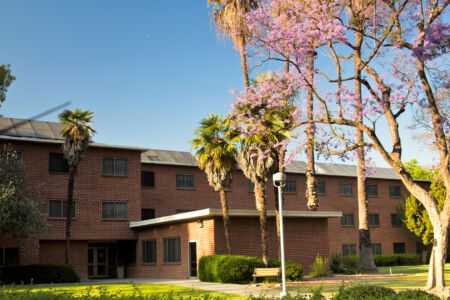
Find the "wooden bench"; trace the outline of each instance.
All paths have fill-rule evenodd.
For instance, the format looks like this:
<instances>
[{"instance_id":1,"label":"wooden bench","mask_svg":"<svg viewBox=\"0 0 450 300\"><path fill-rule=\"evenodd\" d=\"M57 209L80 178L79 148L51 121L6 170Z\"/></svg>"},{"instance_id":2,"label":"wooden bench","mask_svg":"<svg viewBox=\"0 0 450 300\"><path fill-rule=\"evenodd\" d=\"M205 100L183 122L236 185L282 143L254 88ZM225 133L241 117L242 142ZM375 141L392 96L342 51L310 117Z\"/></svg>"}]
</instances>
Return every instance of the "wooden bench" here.
<instances>
[{"instance_id":1,"label":"wooden bench","mask_svg":"<svg viewBox=\"0 0 450 300\"><path fill-rule=\"evenodd\" d=\"M277 277L279 280L280 274L280 268L256 268L254 270L253 277L253 281L255 284L257 276L258 277Z\"/></svg>"}]
</instances>

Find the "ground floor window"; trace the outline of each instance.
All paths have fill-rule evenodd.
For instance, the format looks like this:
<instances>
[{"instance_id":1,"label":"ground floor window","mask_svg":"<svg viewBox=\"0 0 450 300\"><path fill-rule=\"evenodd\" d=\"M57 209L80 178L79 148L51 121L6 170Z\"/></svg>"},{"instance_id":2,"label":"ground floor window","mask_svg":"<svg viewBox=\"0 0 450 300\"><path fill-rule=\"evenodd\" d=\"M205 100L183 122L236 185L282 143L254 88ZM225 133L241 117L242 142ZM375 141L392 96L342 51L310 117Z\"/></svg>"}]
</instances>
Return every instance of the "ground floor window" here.
<instances>
[{"instance_id":1,"label":"ground floor window","mask_svg":"<svg viewBox=\"0 0 450 300\"><path fill-rule=\"evenodd\" d=\"M393 243L393 246L394 254L402 254L406 253L405 248L405 243Z\"/></svg>"},{"instance_id":2,"label":"ground floor window","mask_svg":"<svg viewBox=\"0 0 450 300\"><path fill-rule=\"evenodd\" d=\"M153 263L153 264L157 262L156 249L156 240L143 240L142 243L142 250L143 256L142 254L143 259L142 263Z\"/></svg>"},{"instance_id":3,"label":"ground floor window","mask_svg":"<svg viewBox=\"0 0 450 300\"><path fill-rule=\"evenodd\" d=\"M356 253L356 245L354 244L343 244L342 248L342 252L343 256L351 255L355 255Z\"/></svg>"},{"instance_id":4,"label":"ground floor window","mask_svg":"<svg viewBox=\"0 0 450 300\"><path fill-rule=\"evenodd\" d=\"M166 263L170 263L181 262L181 256L180 239L181 238L178 237L174 238L165 238L164 241L164 262Z\"/></svg>"},{"instance_id":5,"label":"ground floor window","mask_svg":"<svg viewBox=\"0 0 450 300\"><path fill-rule=\"evenodd\" d=\"M19 248L17 247L0 247L0 266L7 265L15 265L19 263Z\"/></svg>"},{"instance_id":6,"label":"ground floor window","mask_svg":"<svg viewBox=\"0 0 450 300\"><path fill-rule=\"evenodd\" d=\"M382 254L381 249L381 245L380 243L376 243L371 245L372 247L373 256L374 255L380 255Z\"/></svg>"}]
</instances>

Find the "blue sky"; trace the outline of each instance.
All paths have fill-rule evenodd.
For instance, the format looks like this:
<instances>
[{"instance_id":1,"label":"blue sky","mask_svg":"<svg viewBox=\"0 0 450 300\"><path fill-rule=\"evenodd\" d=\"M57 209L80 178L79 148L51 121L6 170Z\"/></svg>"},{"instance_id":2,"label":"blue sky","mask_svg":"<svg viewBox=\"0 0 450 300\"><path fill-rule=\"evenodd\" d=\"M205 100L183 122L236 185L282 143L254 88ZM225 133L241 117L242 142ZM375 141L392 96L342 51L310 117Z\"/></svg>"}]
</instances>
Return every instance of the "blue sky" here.
<instances>
[{"instance_id":1,"label":"blue sky","mask_svg":"<svg viewBox=\"0 0 450 300\"><path fill-rule=\"evenodd\" d=\"M96 142L147 147L151 148L188 151L188 143L201 118L212 112L226 114L233 98L228 91L233 87L243 88L239 56L230 42L218 37L211 26L206 1L146 1L140 0L126 1L98 0L92 1L0 0L1 7L0 26L0 64L11 64L12 73L18 78L11 86L7 95L7 101L0 107L0 114L8 117L27 118L67 101L71 101L70 109L78 107L95 111L94 123L97 133L94 138ZM426 149L409 143L405 147L405 160L416 156L422 163L431 164L431 155ZM57 122L57 112L40 119ZM378 166L387 166L382 159L375 155Z\"/></svg>"}]
</instances>

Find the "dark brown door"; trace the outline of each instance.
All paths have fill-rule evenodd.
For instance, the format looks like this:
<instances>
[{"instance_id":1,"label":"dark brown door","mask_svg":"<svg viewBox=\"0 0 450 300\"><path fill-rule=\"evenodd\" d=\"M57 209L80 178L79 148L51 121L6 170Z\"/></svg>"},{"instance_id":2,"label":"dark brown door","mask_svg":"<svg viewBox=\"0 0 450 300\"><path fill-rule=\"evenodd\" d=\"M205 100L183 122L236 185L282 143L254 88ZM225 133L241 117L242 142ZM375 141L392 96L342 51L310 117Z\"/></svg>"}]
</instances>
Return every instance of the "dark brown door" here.
<instances>
[{"instance_id":1,"label":"dark brown door","mask_svg":"<svg viewBox=\"0 0 450 300\"><path fill-rule=\"evenodd\" d=\"M189 242L189 276L192 277L197 277L197 243L195 242Z\"/></svg>"}]
</instances>

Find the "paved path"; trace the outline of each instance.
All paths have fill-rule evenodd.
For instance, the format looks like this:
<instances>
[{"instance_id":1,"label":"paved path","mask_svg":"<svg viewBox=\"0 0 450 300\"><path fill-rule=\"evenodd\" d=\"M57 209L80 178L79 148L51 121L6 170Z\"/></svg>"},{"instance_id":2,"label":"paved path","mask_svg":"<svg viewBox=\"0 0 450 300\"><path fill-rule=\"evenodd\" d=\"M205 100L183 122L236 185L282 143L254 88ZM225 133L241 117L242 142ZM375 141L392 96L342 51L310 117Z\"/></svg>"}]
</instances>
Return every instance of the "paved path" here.
<instances>
[{"instance_id":1,"label":"paved path","mask_svg":"<svg viewBox=\"0 0 450 300\"><path fill-rule=\"evenodd\" d=\"M197 279L171 279L149 278L129 278L125 279L111 279L88 281L94 283L128 283L132 280L134 283L145 284L158 284L171 285L191 288L233 294L248 296L253 295L257 296L262 295L271 295L275 296L279 294L281 290L267 287L267 286L261 287L263 286L232 284L202 282Z\"/></svg>"}]
</instances>

